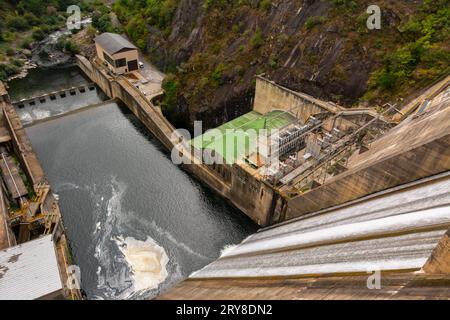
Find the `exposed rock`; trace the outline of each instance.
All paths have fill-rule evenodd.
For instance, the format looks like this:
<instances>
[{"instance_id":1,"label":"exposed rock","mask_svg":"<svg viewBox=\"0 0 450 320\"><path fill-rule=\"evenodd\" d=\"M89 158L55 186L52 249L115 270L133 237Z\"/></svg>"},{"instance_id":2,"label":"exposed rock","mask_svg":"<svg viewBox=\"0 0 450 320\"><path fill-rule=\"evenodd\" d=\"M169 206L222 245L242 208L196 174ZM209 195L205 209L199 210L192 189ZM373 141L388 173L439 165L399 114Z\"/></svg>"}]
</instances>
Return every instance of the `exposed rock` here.
<instances>
[{"instance_id":1,"label":"exposed rock","mask_svg":"<svg viewBox=\"0 0 450 320\"><path fill-rule=\"evenodd\" d=\"M27 58L29 58L33 55L32 54L31 50L27 49L23 49L22 52Z\"/></svg>"},{"instance_id":2,"label":"exposed rock","mask_svg":"<svg viewBox=\"0 0 450 320\"><path fill-rule=\"evenodd\" d=\"M382 7L383 30L369 31L366 26L367 12L367 2L357 0L338 6L331 1L296 0L282 1L272 1L268 9L259 8L256 1L253 5L237 4L213 4L206 10L203 0L179 0L169 28L163 32L148 25L149 34L147 44L150 57L157 66L166 71L175 72L179 81L178 107L173 107L177 118L189 119L184 125L190 127L194 120L204 120L206 129L250 110L254 86L254 75L264 72L271 79L284 86L347 106L357 105L361 97L367 92L369 79L373 71L380 67L387 54L397 48L402 36L398 29L401 24L406 22L418 9L420 2L401 1L381 1L377 4Z\"/></svg>"},{"instance_id":3,"label":"exposed rock","mask_svg":"<svg viewBox=\"0 0 450 320\"><path fill-rule=\"evenodd\" d=\"M80 50L80 53L85 56L89 58L91 58L96 54L96 50L95 45L93 39L96 35L90 35L87 28L86 28L73 35L73 39L77 44Z\"/></svg>"}]
</instances>

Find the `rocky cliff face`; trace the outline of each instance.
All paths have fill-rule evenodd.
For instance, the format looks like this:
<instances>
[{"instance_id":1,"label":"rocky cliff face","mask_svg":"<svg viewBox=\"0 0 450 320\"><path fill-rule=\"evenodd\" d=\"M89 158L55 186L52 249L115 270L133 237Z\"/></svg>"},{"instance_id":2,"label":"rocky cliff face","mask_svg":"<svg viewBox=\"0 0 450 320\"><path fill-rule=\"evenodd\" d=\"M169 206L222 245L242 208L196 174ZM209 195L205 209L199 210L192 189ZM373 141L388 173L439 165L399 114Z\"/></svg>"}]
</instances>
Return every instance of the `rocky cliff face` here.
<instances>
[{"instance_id":1,"label":"rocky cliff face","mask_svg":"<svg viewBox=\"0 0 450 320\"><path fill-rule=\"evenodd\" d=\"M371 93L367 94L374 71L384 67L385 57L407 42L402 27L414 17L419 17L423 9L423 1L378 1L382 11L382 30L368 30L366 23L368 15L366 11L370 1L357 1L341 0L327 1L315 0L233 1L177 0L169 26L162 31L148 24L147 50L151 58L160 68L176 75L169 78L170 95L176 95L167 99L166 110L179 125L191 125L193 120L204 120L204 127L212 127L250 110L254 87L254 75L262 73L275 81L292 89L305 92L319 98L350 106L368 101L380 103L407 96L409 90L415 89L438 78L441 74L428 74L423 81L410 82L406 91L399 87L388 92L379 89L375 86ZM367 99L361 99L366 94Z\"/></svg>"}]
</instances>

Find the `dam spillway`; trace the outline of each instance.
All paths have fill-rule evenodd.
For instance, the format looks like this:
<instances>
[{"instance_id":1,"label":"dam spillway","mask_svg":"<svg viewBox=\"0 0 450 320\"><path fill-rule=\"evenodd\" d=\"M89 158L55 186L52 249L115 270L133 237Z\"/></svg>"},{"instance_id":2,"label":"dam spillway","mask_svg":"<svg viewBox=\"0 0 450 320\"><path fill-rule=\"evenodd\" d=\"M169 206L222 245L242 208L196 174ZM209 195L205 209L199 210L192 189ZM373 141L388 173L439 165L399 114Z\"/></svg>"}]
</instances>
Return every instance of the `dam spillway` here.
<instances>
[{"instance_id":1,"label":"dam spillway","mask_svg":"<svg viewBox=\"0 0 450 320\"><path fill-rule=\"evenodd\" d=\"M99 106L49 121L38 123L27 128L28 135L59 200L65 225L72 249L74 263L81 268L82 289L86 292L88 298L108 299L123 298L146 298L155 296L162 290L182 280L191 273L216 259L225 246L238 243L249 234L256 230L254 225L243 215L186 173L175 166L161 144L151 136L137 118L126 109L113 102L107 102ZM131 244L137 245L137 249L152 247L153 243L162 248L169 259L166 267L168 275L159 288L138 293L133 288L139 288L130 271L131 264L139 262L135 255L124 249ZM59 79L52 82L67 84L67 80ZM49 88L49 92L59 88Z\"/></svg>"}]
</instances>

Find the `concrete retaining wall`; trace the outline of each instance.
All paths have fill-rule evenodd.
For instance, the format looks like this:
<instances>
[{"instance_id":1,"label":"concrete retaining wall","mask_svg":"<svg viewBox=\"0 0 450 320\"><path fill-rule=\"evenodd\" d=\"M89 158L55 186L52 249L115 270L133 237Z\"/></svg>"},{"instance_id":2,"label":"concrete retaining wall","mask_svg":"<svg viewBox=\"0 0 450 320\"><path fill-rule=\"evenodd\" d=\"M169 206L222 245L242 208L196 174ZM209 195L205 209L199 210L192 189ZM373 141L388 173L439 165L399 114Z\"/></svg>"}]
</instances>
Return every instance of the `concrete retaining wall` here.
<instances>
[{"instance_id":1,"label":"concrete retaining wall","mask_svg":"<svg viewBox=\"0 0 450 320\"><path fill-rule=\"evenodd\" d=\"M274 208L273 204L275 193L272 188L254 177L240 166L235 164L232 168L232 180L231 197L238 208L239 208L243 211L261 226L266 226L272 223L272 219Z\"/></svg>"},{"instance_id":2,"label":"concrete retaining wall","mask_svg":"<svg viewBox=\"0 0 450 320\"><path fill-rule=\"evenodd\" d=\"M13 106L9 103L1 103L2 112L4 123L11 137L11 143L15 153L19 156L18 159L27 177L36 190L36 186L45 181L45 174L32 148L31 143Z\"/></svg>"},{"instance_id":3,"label":"concrete retaining wall","mask_svg":"<svg viewBox=\"0 0 450 320\"><path fill-rule=\"evenodd\" d=\"M342 109L329 103L324 102L307 95L296 92L281 86L260 76L256 77L256 78L256 89L253 110L263 114L265 114L273 110L279 110L292 111L297 117L305 122L312 115L325 112L336 113Z\"/></svg>"},{"instance_id":4,"label":"concrete retaining wall","mask_svg":"<svg viewBox=\"0 0 450 320\"><path fill-rule=\"evenodd\" d=\"M108 75L106 71L94 65L85 58L81 56L77 56L78 65L87 76L99 86L108 97L122 101L133 113L150 131L164 146L170 150L172 149L176 141L171 141L172 132L176 129L166 121L165 121L152 104L148 100L141 96L127 80L121 77L115 78Z\"/></svg>"}]
</instances>

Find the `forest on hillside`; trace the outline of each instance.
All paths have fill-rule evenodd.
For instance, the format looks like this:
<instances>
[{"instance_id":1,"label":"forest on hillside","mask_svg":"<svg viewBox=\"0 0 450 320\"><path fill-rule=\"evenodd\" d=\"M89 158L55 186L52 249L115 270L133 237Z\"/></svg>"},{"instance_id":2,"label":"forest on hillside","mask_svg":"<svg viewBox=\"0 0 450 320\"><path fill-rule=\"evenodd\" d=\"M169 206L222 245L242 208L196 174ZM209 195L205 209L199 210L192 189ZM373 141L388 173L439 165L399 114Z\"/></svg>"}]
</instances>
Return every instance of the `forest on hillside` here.
<instances>
[{"instance_id":1,"label":"forest on hillside","mask_svg":"<svg viewBox=\"0 0 450 320\"><path fill-rule=\"evenodd\" d=\"M0 0L0 80L4 80L18 73L26 60L30 58L32 50L37 43L43 40L51 33L65 27L68 15L67 8L72 5L79 5L83 16L89 16L96 12L100 15L106 12L110 12L104 2L99 0ZM58 43L57 49L71 53L79 53L78 45L68 37L62 37Z\"/></svg>"},{"instance_id":2,"label":"forest on hillside","mask_svg":"<svg viewBox=\"0 0 450 320\"><path fill-rule=\"evenodd\" d=\"M253 89L254 74L264 73L272 79L293 89L307 92L318 97L349 106L364 104L381 104L385 102L400 102L411 94L449 73L450 49L450 4L448 0L400 1L378 1L382 14L382 30L368 30L366 24L369 14L365 11L371 2L359 0L291 0L287 1L265 0L116 0L112 8L123 24L125 31L141 49L146 51L151 59L169 74L165 83L166 97L163 105L168 115L172 114L172 120L189 123L195 118L202 118L213 126L248 109Z\"/></svg>"},{"instance_id":3,"label":"forest on hillside","mask_svg":"<svg viewBox=\"0 0 450 320\"><path fill-rule=\"evenodd\" d=\"M126 33L151 61L167 74L164 86L166 94L162 104L163 111L175 124L189 126L194 119L203 120L207 127L212 127L250 110L254 89L254 75L263 74L284 86L350 107L355 106L381 105L386 102L401 103L413 94L448 74L450 70L450 0L397 1L379 0L382 21L380 30L369 30L366 25L369 1L359 0L120 0L113 1L98 0L0 0L0 80L7 78L19 70L25 56L34 44L65 24L67 16L66 9L69 4L79 4L83 14L92 17L93 22L88 33L92 36L99 32ZM61 50L75 53L79 51L77 44L69 39L61 39Z\"/></svg>"}]
</instances>

